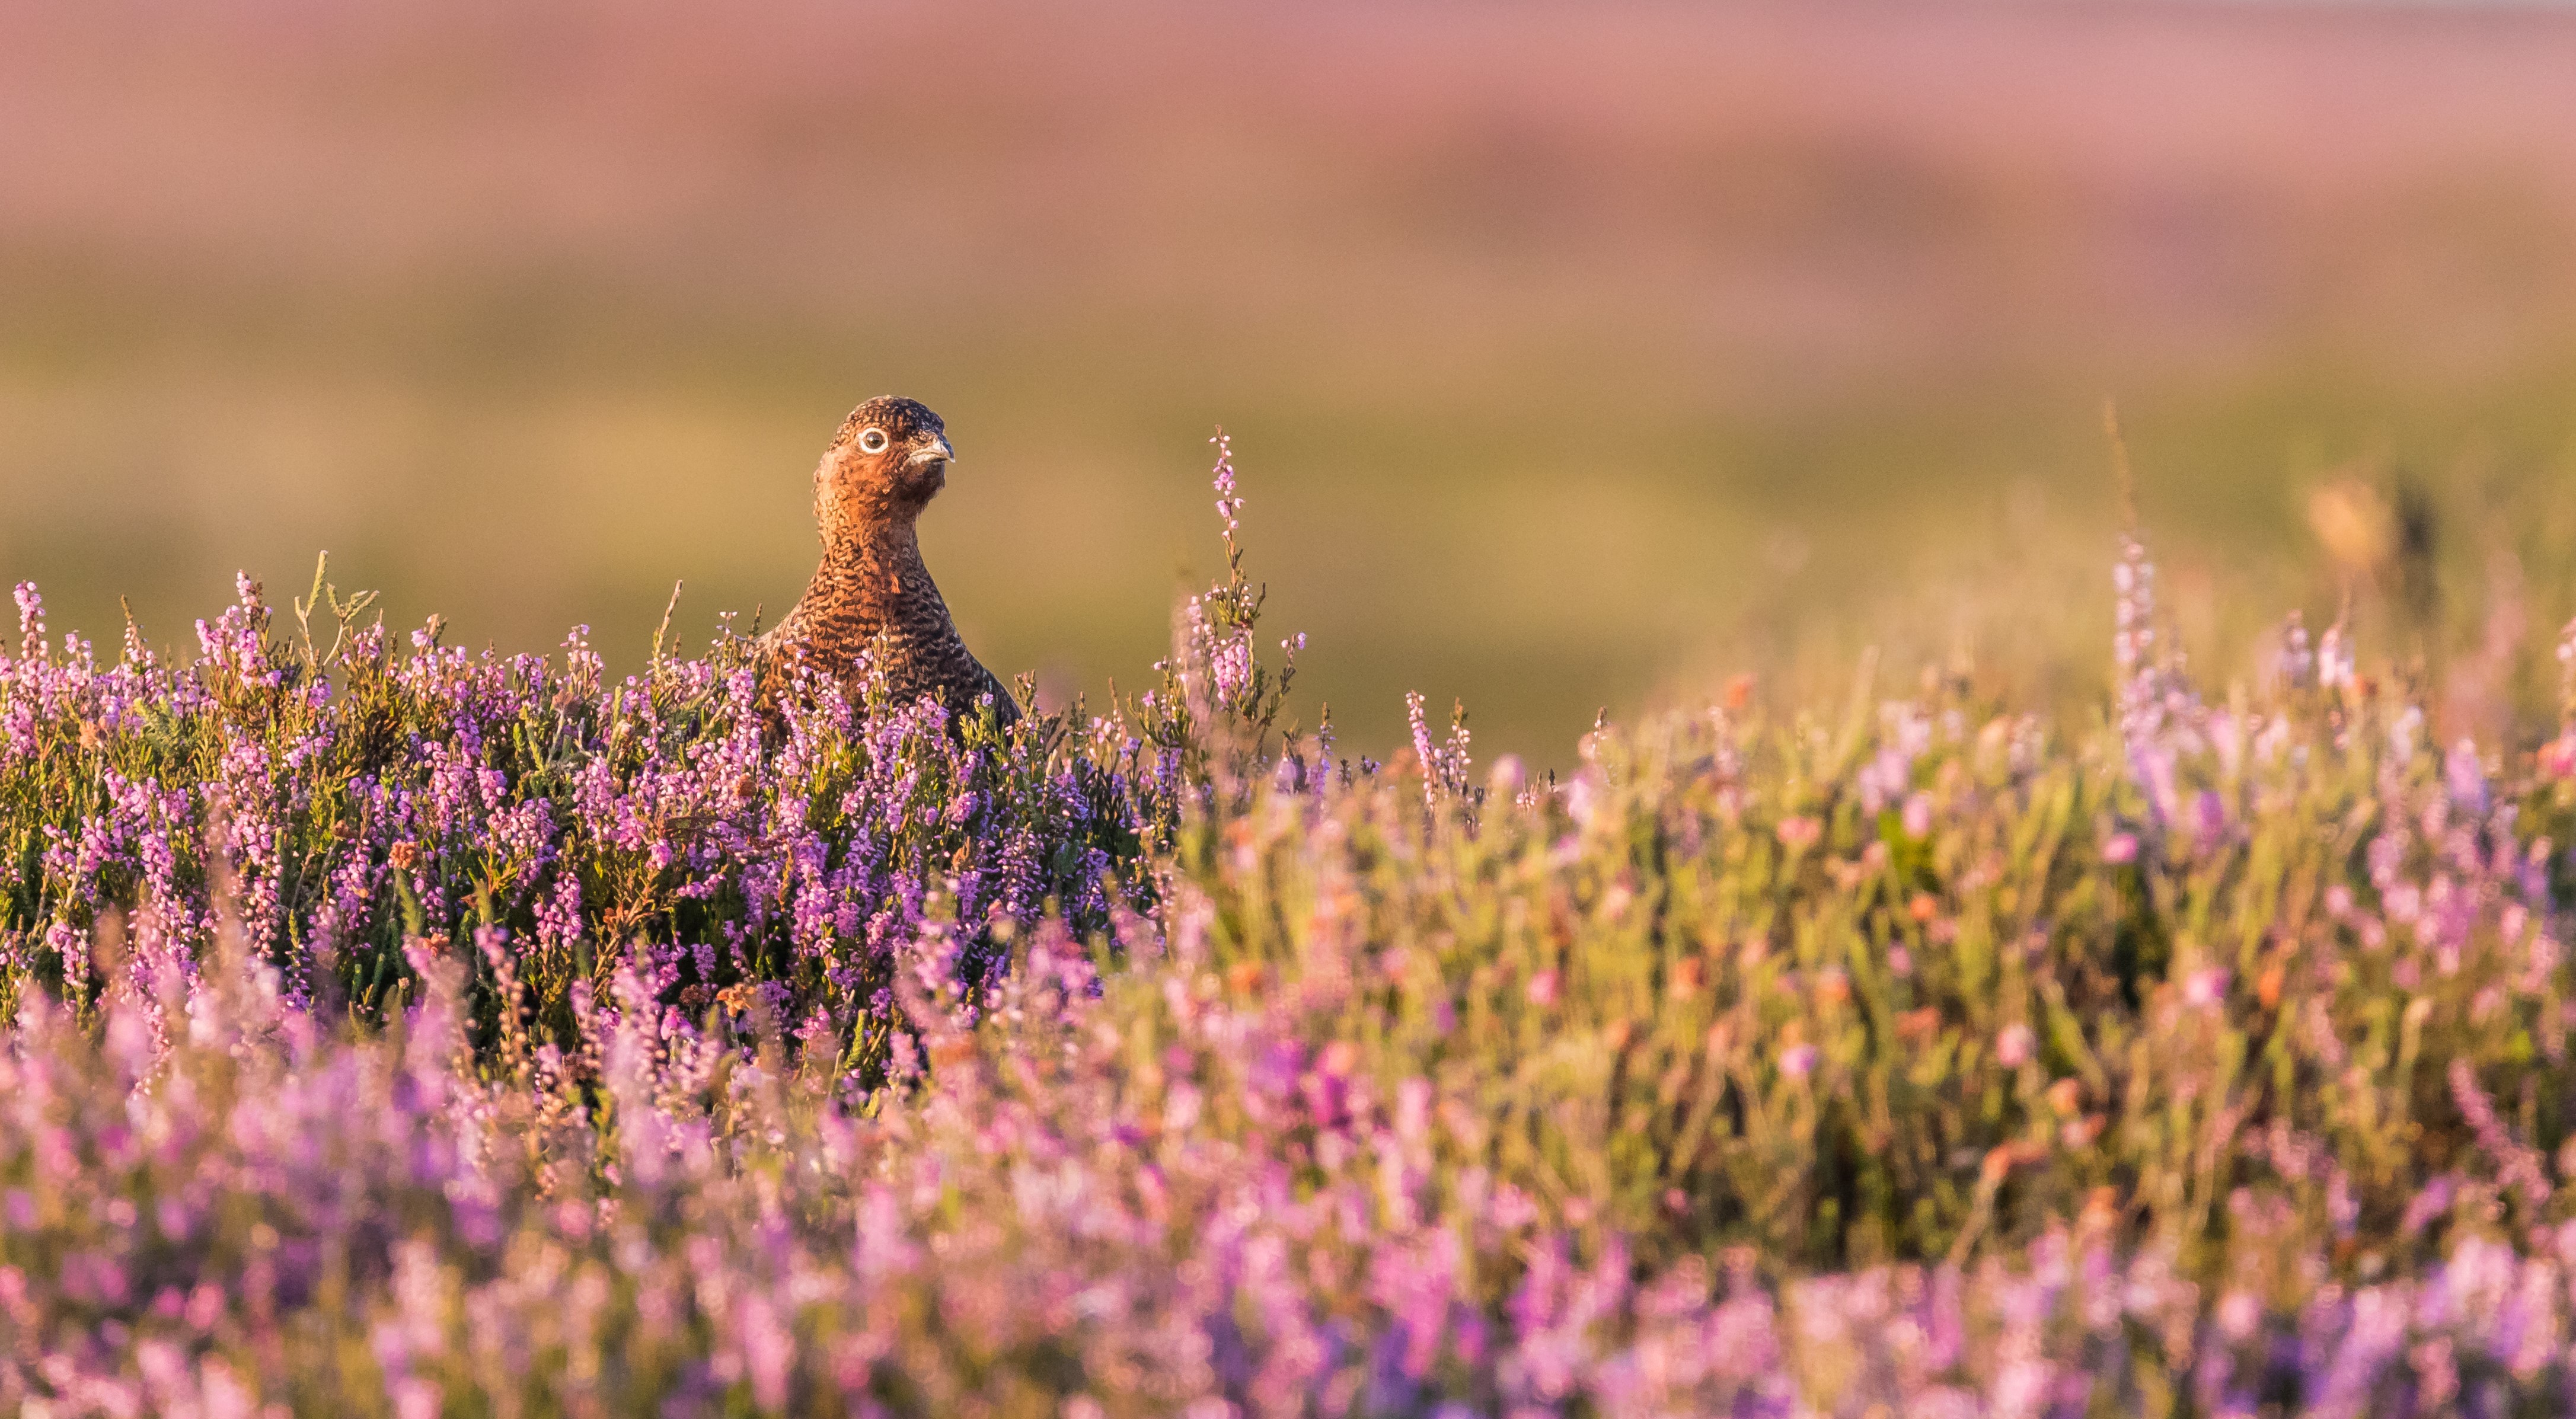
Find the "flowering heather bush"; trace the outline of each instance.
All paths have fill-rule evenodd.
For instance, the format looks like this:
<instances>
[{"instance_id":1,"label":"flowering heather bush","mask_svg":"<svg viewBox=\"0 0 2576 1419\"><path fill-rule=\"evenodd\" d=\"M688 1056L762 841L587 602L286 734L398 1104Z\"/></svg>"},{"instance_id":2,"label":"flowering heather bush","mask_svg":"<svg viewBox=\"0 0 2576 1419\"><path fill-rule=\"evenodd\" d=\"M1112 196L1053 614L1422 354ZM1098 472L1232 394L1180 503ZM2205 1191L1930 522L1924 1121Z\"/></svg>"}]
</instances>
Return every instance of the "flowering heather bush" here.
<instances>
[{"instance_id":1,"label":"flowering heather bush","mask_svg":"<svg viewBox=\"0 0 2576 1419\"><path fill-rule=\"evenodd\" d=\"M2100 724L2060 730L1944 683L1828 721L1725 706L1592 734L1569 782L1532 785L1508 759L1478 774L1461 727L1389 771L1350 771L1276 729L1281 678L1251 669L1259 599L1235 570L1190 608L1157 696L1123 718L953 732L922 710L761 691L729 648L609 687L577 639L560 663L387 650L370 627L319 650L265 636L255 593L211 626L191 667L28 645L0 669L10 991L17 1024L0 1053L0 1400L27 1413L1365 1415L2563 1413L2576 1398L2576 1105L2566 953L2576 729L2555 725L2537 754L2435 740L2398 682L2360 679L2339 629L2314 648L2294 628L2271 684L2209 704L2157 643L2151 567L2124 557L2118 692Z\"/></svg>"},{"instance_id":2,"label":"flowering heather bush","mask_svg":"<svg viewBox=\"0 0 2576 1419\"><path fill-rule=\"evenodd\" d=\"M543 1034L570 1039L573 987L630 966L655 994L697 1011L722 992L759 991L788 1017L826 1019L860 1057L881 1055L898 944L918 937L935 899L982 944L984 922L1035 920L1050 908L1079 930L1097 930L1130 888L1137 853L1171 821L1181 780L1176 756L1144 747L1116 721L949 724L936 705L854 704L823 677L762 687L745 643L726 637L704 661L655 660L648 674L610 685L578 629L560 658L476 656L441 646L435 621L399 655L317 576L314 603L297 602L300 636L276 636L258 584L199 633L194 664L165 664L129 633L123 658L105 668L77 637L49 653L34 588L21 586L22 653L0 663L0 834L11 870L0 912L0 1005L43 990L86 1012L103 986L91 942L105 918L146 994L168 973L187 983L212 929L208 861L234 877L244 939L296 1006L377 1018L411 998L404 942L476 956L478 1039L499 1026L491 983L514 978ZM324 648L312 638L317 609L337 628Z\"/></svg>"}]
</instances>

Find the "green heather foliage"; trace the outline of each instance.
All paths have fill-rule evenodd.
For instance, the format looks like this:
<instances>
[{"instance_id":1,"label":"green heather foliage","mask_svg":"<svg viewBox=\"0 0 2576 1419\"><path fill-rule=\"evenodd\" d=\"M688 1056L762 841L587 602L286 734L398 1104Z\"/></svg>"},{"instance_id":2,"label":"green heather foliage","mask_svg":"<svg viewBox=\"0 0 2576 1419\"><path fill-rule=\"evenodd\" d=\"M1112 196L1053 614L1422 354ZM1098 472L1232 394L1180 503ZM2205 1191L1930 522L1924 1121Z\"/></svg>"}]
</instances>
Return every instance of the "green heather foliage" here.
<instances>
[{"instance_id":1,"label":"green heather foliage","mask_svg":"<svg viewBox=\"0 0 2576 1419\"><path fill-rule=\"evenodd\" d=\"M1285 673L1255 655L1260 594L1240 574L1187 605L1157 689L1104 719L1035 719L1009 735L808 685L767 701L731 646L607 686L576 637L561 662L467 656L339 620L335 646L267 634L250 588L186 667L27 644L0 668L5 986L18 1021L0 1054L0 1399L27 1413L1329 1415L2561 1413L2576 1399L2576 1073L2567 1062L2576 730L2540 725L2515 746L2436 742L2403 676L2360 677L2340 627L2312 648L2294 621L2260 684L2209 704L2159 649L2151 567L2133 543L2120 562L2119 682L2093 722L2043 723L1945 676L1818 713L1771 713L1749 696L1591 734L1565 783L1471 766L1463 725L1382 767L1281 730Z\"/></svg>"}]
</instances>

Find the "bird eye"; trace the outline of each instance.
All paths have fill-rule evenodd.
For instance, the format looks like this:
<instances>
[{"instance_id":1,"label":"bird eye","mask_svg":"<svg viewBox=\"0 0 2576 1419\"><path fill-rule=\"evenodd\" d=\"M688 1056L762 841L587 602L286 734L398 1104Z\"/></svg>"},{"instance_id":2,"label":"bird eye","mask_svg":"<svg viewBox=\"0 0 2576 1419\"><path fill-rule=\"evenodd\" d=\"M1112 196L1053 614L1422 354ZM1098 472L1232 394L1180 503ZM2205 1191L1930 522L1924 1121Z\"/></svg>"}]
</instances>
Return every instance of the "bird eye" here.
<instances>
[{"instance_id":1,"label":"bird eye","mask_svg":"<svg viewBox=\"0 0 2576 1419\"><path fill-rule=\"evenodd\" d=\"M863 451L870 453L882 452L888 445L888 437L882 429L872 427L865 430L859 438L859 445Z\"/></svg>"}]
</instances>

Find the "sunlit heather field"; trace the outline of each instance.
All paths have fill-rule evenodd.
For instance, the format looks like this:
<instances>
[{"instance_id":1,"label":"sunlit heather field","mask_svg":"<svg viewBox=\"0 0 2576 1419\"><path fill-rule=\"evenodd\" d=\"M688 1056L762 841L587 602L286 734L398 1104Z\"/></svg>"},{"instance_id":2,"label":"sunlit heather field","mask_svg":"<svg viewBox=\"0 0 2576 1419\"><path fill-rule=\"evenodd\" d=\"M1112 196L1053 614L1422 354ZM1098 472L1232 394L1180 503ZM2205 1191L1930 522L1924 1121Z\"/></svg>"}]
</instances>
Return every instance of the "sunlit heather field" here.
<instances>
[{"instance_id":1,"label":"sunlit heather field","mask_svg":"<svg viewBox=\"0 0 2576 1419\"><path fill-rule=\"evenodd\" d=\"M0 640L0 1412L61 1416L981 1415L1062 1419L2565 1415L2576 1399L2576 484L2566 446L2576 339L2576 22L2540 12L2226 8L1046 7L312 6L0 8L0 566L18 621ZM924 536L971 643L1035 699L1014 725L761 658L734 631L790 602L811 563L807 470L849 404L897 388L939 408L965 457Z\"/></svg>"},{"instance_id":2,"label":"sunlit heather field","mask_svg":"<svg viewBox=\"0 0 2576 1419\"><path fill-rule=\"evenodd\" d=\"M1773 713L1747 693L1584 736L1573 774L1544 781L1411 702L1410 743L1384 764L1281 727L1295 684L1239 557L1234 470L1213 477L1230 574L1187 600L1151 684L1092 718L964 719L809 677L762 685L739 642L616 677L577 639L552 658L477 653L397 631L326 585L282 616L246 578L185 660L50 638L38 589L17 587L22 639L0 662L0 1008L0 1403L24 1415L769 1414L1147 1416L2546 1415L2576 1396L2576 1126L2566 905L2575 891L2576 624L2558 709L2447 737L2436 698L2489 698L2514 649L2501 634L2435 686L2333 625L2284 618L2260 674L2220 695L2186 669L2150 550L2124 538L2106 640L2116 672L2080 715L2052 718L1943 674Z\"/></svg>"},{"instance_id":3,"label":"sunlit heather field","mask_svg":"<svg viewBox=\"0 0 2576 1419\"><path fill-rule=\"evenodd\" d=\"M2538 12L2226 7L1249 7L874 5L860 24L839 6L280 4L5 7L0 37L0 564L51 587L57 623L112 635L124 594L157 644L178 644L237 569L299 585L319 549L407 620L442 612L460 643L538 650L586 623L614 667L634 668L677 578L687 629L791 601L811 565L805 478L838 417L867 393L912 392L946 415L966 461L924 532L942 585L985 658L1068 692L1143 673L1189 571L1205 438L1222 422L1259 478L1279 616L1313 634L1309 687L1380 752L1400 735L1403 691L1468 702L1484 740L1561 768L1591 721L1751 670L1841 685L1864 644L1916 662L1968 647L1992 673L2096 685L2114 497L2098 410L2118 397L2192 650L2242 672L2264 606L2331 613L2341 585L2306 526L2309 487L2337 471L2421 479L2439 508L2451 635L2470 637L2496 549L2553 611L2568 597L2567 396L2576 363L2576 21Z\"/></svg>"}]
</instances>

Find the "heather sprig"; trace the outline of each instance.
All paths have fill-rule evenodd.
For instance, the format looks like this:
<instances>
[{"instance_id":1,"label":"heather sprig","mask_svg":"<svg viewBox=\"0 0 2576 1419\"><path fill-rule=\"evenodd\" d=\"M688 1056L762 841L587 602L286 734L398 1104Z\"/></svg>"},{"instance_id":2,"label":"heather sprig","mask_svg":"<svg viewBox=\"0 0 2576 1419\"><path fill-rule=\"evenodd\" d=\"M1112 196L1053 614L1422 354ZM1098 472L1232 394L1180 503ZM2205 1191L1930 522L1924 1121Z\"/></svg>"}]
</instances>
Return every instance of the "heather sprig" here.
<instances>
[{"instance_id":1,"label":"heather sprig","mask_svg":"<svg viewBox=\"0 0 2576 1419\"><path fill-rule=\"evenodd\" d=\"M1281 724L1305 635L1296 633L1279 642L1280 660L1274 667L1261 653L1257 636L1267 588L1245 576L1239 522L1244 501L1237 489L1230 439L1221 429L1211 440L1218 452L1212 479L1226 550L1226 576L1202 593L1184 597L1175 610L1172 655L1154 665L1160 683L1137 696L1132 711L1144 742L1152 746L1161 769L1160 783L1176 802L1213 795L1233 795L1283 759L1304 763L1294 726ZM1328 729L1317 745L1317 768L1329 753ZM1273 733L1282 735L1281 752L1273 756Z\"/></svg>"}]
</instances>

